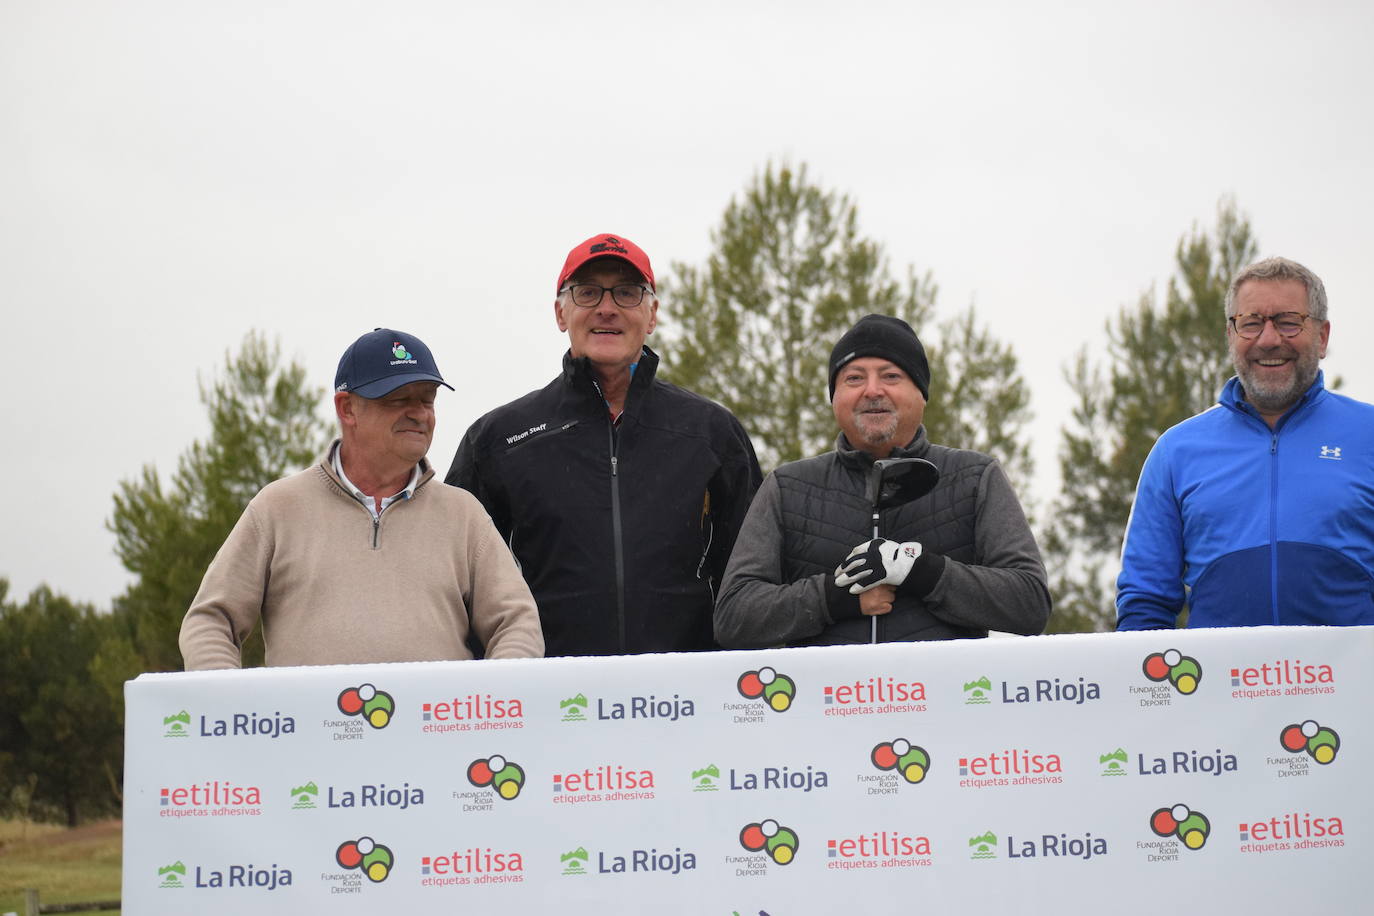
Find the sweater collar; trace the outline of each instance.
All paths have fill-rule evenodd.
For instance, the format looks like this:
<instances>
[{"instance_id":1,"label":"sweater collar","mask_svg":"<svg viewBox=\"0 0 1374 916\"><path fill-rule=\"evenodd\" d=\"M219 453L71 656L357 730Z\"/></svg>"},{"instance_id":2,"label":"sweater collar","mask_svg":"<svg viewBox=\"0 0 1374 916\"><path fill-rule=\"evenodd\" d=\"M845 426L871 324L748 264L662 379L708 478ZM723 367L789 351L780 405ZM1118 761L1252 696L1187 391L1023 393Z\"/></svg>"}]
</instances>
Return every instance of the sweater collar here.
<instances>
[{"instance_id":1,"label":"sweater collar","mask_svg":"<svg viewBox=\"0 0 1374 916\"><path fill-rule=\"evenodd\" d=\"M335 471L334 464L334 457L341 444L341 438L336 437L327 447L316 463L318 467L346 493L353 494L354 490L349 483L345 483ZM434 470L427 457L423 457L416 466L403 493L409 498L435 474Z\"/></svg>"}]
</instances>

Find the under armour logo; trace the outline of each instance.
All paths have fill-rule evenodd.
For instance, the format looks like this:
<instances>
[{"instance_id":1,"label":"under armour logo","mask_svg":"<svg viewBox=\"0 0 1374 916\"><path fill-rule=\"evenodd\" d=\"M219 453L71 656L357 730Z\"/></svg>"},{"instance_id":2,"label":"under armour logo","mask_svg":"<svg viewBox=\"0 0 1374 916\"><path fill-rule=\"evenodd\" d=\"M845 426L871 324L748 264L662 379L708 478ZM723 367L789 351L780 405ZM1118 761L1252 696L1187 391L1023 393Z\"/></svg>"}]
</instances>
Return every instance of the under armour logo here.
<instances>
[{"instance_id":1,"label":"under armour logo","mask_svg":"<svg viewBox=\"0 0 1374 916\"><path fill-rule=\"evenodd\" d=\"M1321 446L1319 456L1321 458L1333 460L1341 460L1341 447L1325 446Z\"/></svg>"}]
</instances>

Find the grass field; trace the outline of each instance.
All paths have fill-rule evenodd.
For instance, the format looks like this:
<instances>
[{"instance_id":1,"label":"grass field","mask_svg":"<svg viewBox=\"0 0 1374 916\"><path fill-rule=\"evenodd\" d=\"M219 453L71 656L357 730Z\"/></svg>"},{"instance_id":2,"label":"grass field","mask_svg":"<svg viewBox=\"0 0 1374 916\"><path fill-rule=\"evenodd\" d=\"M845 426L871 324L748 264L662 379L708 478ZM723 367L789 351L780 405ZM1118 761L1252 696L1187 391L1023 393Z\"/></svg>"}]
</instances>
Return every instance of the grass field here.
<instances>
[{"instance_id":1,"label":"grass field","mask_svg":"<svg viewBox=\"0 0 1374 916\"><path fill-rule=\"evenodd\" d=\"M62 827L0 819L0 913L23 912L23 889L38 888L43 904L119 899L121 884L121 821L103 821L68 830Z\"/></svg>"}]
</instances>

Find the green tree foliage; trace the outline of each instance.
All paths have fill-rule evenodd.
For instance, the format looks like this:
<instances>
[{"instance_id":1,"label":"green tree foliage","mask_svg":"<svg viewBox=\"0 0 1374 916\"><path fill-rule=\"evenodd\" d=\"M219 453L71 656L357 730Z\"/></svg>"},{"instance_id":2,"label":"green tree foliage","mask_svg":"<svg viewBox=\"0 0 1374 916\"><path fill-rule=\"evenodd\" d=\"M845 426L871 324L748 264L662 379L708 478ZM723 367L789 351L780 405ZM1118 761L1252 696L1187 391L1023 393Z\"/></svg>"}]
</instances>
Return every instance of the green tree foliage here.
<instances>
[{"instance_id":1,"label":"green tree foliage","mask_svg":"<svg viewBox=\"0 0 1374 916\"><path fill-rule=\"evenodd\" d=\"M932 374L932 393L923 418L932 442L971 449L997 457L1024 501L1028 495L1033 466L1026 430L1031 419L1029 390L1019 372L1017 359L1010 345L999 341L978 324L973 307L941 322L928 352Z\"/></svg>"},{"instance_id":2,"label":"green tree foliage","mask_svg":"<svg viewBox=\"0 0 1374 916\"><path fill-rule=\"evenodd\" d=\"M1133 307L1125 307L1107 324L1105 357L1099 362L1089 355L1102 347L1083 347L1065 373L1077 399L1069 425L1063 430L1060 457L1062 485L1049 533L1042 539L1057 605L1050 629L1059 632L1113 629L1115 624L1114 585L1120 547L1140 470L1151 447L1163 431L1214 404L1223 383L1233 374L1225 339L1224 298L1231 276L1256 258L1257 246L1248 219L1228 197L1218 204L1216 226L1210 235L1196 227L1180 241L1175 252L1176 274L1170 278L1164 302L1158 305L1153 291L1144 293Z\"/></svg>"},{"instance_id":3,"label":"green tree foliage","mask_svg":"<svg viewBox=\"0 0 1374 916\"><path fill-rule=\"evenodd\" d=\"M934 442L992 451L1018 476L1029 471L1029 455L1018 434L1028 415L1028 396L1010 349L978 329L971 311L936 328L934 319L935 283L909 268L900 280L893 277L882 245L860 234L857 207L848 197L820 187L809 179L805 166L767 166L726 209L718 228L712 232L713 251L703 266L673 263L663 296L664 376L723 404L735 414L750 433L764 468L824 451L832 445L837 428L827 399L827 362L831 347L856 320L869 313L893 315L908 321L921 336L932 365L932 400L927 412L927 431Z\"/></svg>"},{"instance_id":4,"label":"green tree foliage","mask_svg":"<svg viewBox=\"0 0 1374 916\"><path fill-rule=\"evenodd\" d=\"M317 413L325 390L307 385L304 367L294 362L283 367L279 348L257 333L249 333L237 354L227 353L225 370L209 384L201 383L200 392L211 422L208 440L194 442L180 458L177 469L166 486L154 466L146 465L138 479L122 481L114 497L115 510L109 524L117 539L116 554L137 580L116 603L116 609L131 621L135 646L151 670L177 670L182 666L177 641L181 620L195 595L208 564L250 500L265 484L308 465L323 449L330 429ZM245 665L261 660L261 644L258 638L245 654Z\"/></svg>"},{"instance_id":5,"label":"green tree foliage","mask_svg":"<svg viewBox=\"0 0 1374 916\"><path fill-rule=\"evenodd\" d=\"M122 681L139 670L118 654L123 643L119 620L72 601L41 586L23 604L7 601L8 582L0 578L0 658L4 659L5 676L0 679L0 810L37 820L58 820L72 827L85 820L119 813L122 772ZM108 689L113 678L118 678L118 688Z\"/></svg>"}]
</instances>

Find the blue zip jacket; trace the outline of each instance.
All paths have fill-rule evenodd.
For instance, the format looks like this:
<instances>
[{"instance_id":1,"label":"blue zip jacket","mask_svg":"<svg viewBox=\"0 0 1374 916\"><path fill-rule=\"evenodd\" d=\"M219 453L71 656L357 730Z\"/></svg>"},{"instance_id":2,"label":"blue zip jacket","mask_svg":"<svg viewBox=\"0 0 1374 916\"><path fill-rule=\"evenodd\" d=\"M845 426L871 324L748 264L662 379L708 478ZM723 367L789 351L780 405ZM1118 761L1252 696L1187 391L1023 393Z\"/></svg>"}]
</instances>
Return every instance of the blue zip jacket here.
<instances>
[{"instance_id":1,"label":"blue zip jacket","mask_svg":"<svg viewBox=\"0 0 1374 916\"><path fill-rule=\"evenodd\" d=\"M1238 378L1228 381L1216 406L1169 429L1158 440L1143 466L1123 546L1117 596L1118 630L1172 628L1186 601L1190 627L1374 624L1374 406L1326 391L1322 373L1272 430L1245 400Z\"/></svg>"}]
</instances>

